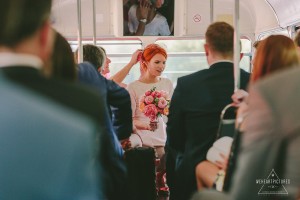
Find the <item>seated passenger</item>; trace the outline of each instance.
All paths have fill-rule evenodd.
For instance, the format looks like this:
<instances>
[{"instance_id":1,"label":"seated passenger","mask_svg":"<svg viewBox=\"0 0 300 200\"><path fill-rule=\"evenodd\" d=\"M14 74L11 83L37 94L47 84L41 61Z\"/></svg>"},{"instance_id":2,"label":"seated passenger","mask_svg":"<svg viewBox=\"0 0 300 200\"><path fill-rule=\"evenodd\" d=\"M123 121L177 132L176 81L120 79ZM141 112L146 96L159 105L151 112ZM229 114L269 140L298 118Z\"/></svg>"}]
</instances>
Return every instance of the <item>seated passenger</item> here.
<instances>
[{"instance_id":1,"label":"seated passenger","mask_svg":"<svg viewBox=\"0 0 300 200\"><path fill-rule=\"evenodd\" d=\"M132 131L132 118L130 118L131 114L130 99L128 92L123 88L118 85L112 81L106 79L100 74L97 71L90 63L85 62L78 65L78 75L79 81L90 86L92 88L97 90L97 91L103 99L105 105L107 105L108 112L113 113L110 120L109 118L106 123L107 123L109 128L110 134L112 138L115 143L115 147L121 156L123 152L120 145L119 140L123 140L128 139Z\"/></svg>"},{"instance_id":2,"label":"seated passenger","mask_svg":"<svg viewBox=\"0 0 300 200\"><path fill-rule=\"evenodd\" d=\"M79 64L79 68L78 75L79 81L93 87L97 89L103 100L107 108L109 113L111 114L111 118L114 130L113 134L115 134L119 140L123 140L128 139L132 131L131 105L130 98L129 94L127 90L121 87L114 82L105 78L96 71L98 70L103 71L101 66L105 66L105 57L104 53L101 49L94 45L85 45L83 49L84 49L83 54L84 61L91 62L93 65L89 66L87 63ZM91 69L92 66L95 69Z\"/></svg>"},{"instance_id":3,"label":"seated passenger","mask_svg":"<svg viewBox=\"0 0 300 200\"><path fill-rule=\"evenodd\" d=\"M112 61L108 58L107 58L106 54L104 50L104 49L92 44L84 44L82 48L83 48L83 61L85 62L89 62L94 65L94 66L98 72L102 74L103 76L109 73L109 63ZM77 61L78 52L78 48L75 53L75 57ZM105 67L105 73L103 73Z\"/></svg>"},{"instance_id":4,"label":"seated passenger","mask_svg":"<svg viewBox=\"0 0 300 200\"><path fill-rule=\"evenodd\" d=\"M118 84L123 87L124 87L128 86L126 84L122 83L134 65L138 63L138 58L142 50L138 50L133 53L130 62L121 69L121 70L111 77L109 77L110 68L109 63L110 65L111 61L108 57L104 48L103 47L99 47L91 44L85 44L87 45L83 45L83 61L86 61L91 63L95 66L99 73L100 73L106 78L112 80ZM78 52L78 48L75 54L75 58L77 59Z\"/></svg>"}]
</instances>

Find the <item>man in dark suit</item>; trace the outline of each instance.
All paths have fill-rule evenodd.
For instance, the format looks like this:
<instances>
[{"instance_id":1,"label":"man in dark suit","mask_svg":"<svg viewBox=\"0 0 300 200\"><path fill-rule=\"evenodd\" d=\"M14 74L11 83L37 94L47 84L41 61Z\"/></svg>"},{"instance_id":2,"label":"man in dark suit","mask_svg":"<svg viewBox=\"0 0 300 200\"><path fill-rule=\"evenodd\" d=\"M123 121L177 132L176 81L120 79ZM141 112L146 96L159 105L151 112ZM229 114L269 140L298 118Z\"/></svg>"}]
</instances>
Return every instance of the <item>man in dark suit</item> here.
<instances>
[{"instance_id":1,"label":"man in dark suit","mask_svg":"<svg viewBox=\"0 0 300 200\"><path fill-rule=\"evenodd\" d=\"M97 123L102 128L107 126L106 121L108 115L101 98L97 93L92 91L85 87L78 84L69 83L52 78L45 78L41 73L43 67L50 57L52 50L54 35L51 29L49 19L52 1L50 0L25 0L21 1L17 0L12 0L8 1L0 0L0 22L1 26L0 33L0 72L4 77L18 85L19 87L23 87L35 93L43 96L53 101L69 108L81 114L86 116ZM103 166L104 171L101 178L105 180L105 185L109 185L112 189L110 191L106 190L104 193L112 199L120 199L116 195L121 195L124 191L124 187L126 176L126 169L122 159L113 148L113 143L108 132L104 130L99 132L101 135L100 146L101 152L99 160Z\"/></svg>"},{"instance_id":2,"label":"man in dark suit","mask_svg":"<svg viewBox=\"0 0 300 200\"><path fill-rule=\"evenodd\" d=\"M97 88L104 100L104 102L108 109L109 113L111 113L114 130L119 140L123 140L129 138L132 132L132 116L130 96L127 90L121 87L113 81L106 79L103 75L98 73L96 75L95 71L103 71L102 69L107 58L105 52L101 48L91 44L87 44L83 46L83 61L91 63L95 70L88 67L88 64L80 64L78 74L79 81L80 81L90 86L93 86Z\"/></svg>"},{"instance_id":3,"label":"man in dark suit","mask_svg":"<svg viewBox=\"0 0 300 200\"><path fill-rule=\"evenodd\" d=\"M183 200L189 199L192 193L196 191L195 166L206 158L206 154L216 138L218 127L220 114L222 110L227 104L231 103L231 96L234 91L233 48L233 27L224 22L217 22L210 25L207 30L205 35L206 39L205 50L207 57L209 68L178 79L177 86L172 97L169 117L167 125L167 140L166 144L167 158L167 179L170 190L170 200L178 199ZM249 79L249 74L241 69L241 88L245 89Z\"/></svg>"},{"instance_id":4,"label":"man in dark suit","mask_svg":"<svg viewBox=\"0 0 300 200\"><path fill-rule=\"evenodd\" d=\"M244 131L242 135L241 147L239 152L236 170L232 180L232 185L228 193L222 193L215 191L201 191L194 196L193 200L262 200L260 199L269 200L277 199L284 200L290 200L299 199L300 191L300 175L299 171L300 163L299 149L300 141L300 129L299 125L300 113L300 104L299 106L300 96L299 90L300 82L300 66L295 67L295 68L273 74L257 82L250 87L249 94L246 101L248 105L248 113L243 123L243 127ZM266 182L273 180L273 182Z\"/></svg>"},{"instance_id":5,"label":"man in dark suit","mask_svg":"<svg viewBox=\"0 0 300 200\"><path fill-rule=\"evenodd\" d=\"M114 127L114 132L111 128L113 138L116 142L115 144L117 150L122 151L119 144L118 140L128 139L132 131L132 115L130 98L129 94L126 89L122 88L117 84L112 81L105 78L95 69L93 65L87 62L79 63L78 70L78 77L79 81L88 85L96 88L103 100L104 104L108 110L108 112L112 112L112 120ZM106 123L111 123L110 120ZM122 155L122 152L119 153Z\"/></svg>"}]
</instances>

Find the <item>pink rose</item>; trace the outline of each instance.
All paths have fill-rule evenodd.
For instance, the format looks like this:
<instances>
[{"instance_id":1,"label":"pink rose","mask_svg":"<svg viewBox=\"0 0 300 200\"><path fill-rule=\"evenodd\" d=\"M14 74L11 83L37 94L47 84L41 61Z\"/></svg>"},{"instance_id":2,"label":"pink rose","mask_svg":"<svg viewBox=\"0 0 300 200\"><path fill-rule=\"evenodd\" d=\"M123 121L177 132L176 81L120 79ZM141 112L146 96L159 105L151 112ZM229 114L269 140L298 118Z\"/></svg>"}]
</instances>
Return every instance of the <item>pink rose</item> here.
<instances>
[{"instance_id":1,"label":"pink rose","mask_svg":"<svg viewBox=\"0 0 300 200\"><path fill-rule=\"evenodd\" d=\"M160 99L159 97L158 106L159 108L164 109L167 105L168 103L165 98L161 97Z\"/></svg>"},{"instance_id":2,"label":"pink rose","mask_svg":"<svg viewBox=\"0 0 300 200\"><path fill-rule=\"evenodd\" d=\"M144 112L142 112L146 115L145 116L149 117L151 121L154 121L156 119L158 111L157 110L156 106L153 104L148 104L150 105L146 105L144 109Z\"/></svg>"},{"instance_id":3,"label":"pink rose","mask_svg":"<svg viewBox=\"0 0 300 200\"><path fill-rule=\"evenodd\" d=\"M159 98L161 97L161 93L160 92L156 92L156 97Z\"/></svg>"},{"instance_id":4,"label":"pink rose","mask_svg":"<svg viewBox=\"0 0 300 200\"><path fill-rule=\"evenodd\" d=\"M168 92L167 92L163 90L160 91L161 97L165 97L163 98L167 99L169 98Z\"/></svg>"},{"instance_id":5,"label":"pink rose","mask_svg":"<svg viewBox=\"0 0 300 200\"><path fill-rule=\"evenodd\" d=\"M155 91L154 90L151 94L152 97L156 97L157 96L157 92Z\"/></svg>"},{"instance_id":6,"label":"pink rose","mask_svg":"<svg viewBox=\"0 0 300 200\"><path fill-rule=\"evenodd\" d=\"M145 96L150 96L151 95L151 91L147 91L146 93L145 91Z\"/></svg>"},{"instance_id":7,"label":"pink rose","mask_svg":"<svg viewBox=\"0 0 300 200\"><path fill-rule=\"evenodd\" d=\"M145 101L146 104L151 104L154 100L155 99L151 96L146 96L144 101Z\"/></svg>"}]
</instances>

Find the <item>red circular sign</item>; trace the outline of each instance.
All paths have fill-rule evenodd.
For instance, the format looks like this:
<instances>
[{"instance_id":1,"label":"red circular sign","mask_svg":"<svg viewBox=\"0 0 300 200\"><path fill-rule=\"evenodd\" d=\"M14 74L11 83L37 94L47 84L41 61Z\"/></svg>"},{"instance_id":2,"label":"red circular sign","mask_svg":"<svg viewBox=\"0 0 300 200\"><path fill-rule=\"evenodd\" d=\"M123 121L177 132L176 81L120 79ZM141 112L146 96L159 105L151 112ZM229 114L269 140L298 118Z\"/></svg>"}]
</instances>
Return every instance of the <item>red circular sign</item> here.
<instances>
[{"instance_id":1,"label":"red circular sign","mask_svg":"<svg viewBox=\"0 0 300 200\"><path fill-rule=\"evenodd\" d=\"M193 20L193 21L197 23L201 21L201 15L198 14L194 15Z\"/></svg>"}]
</instances>

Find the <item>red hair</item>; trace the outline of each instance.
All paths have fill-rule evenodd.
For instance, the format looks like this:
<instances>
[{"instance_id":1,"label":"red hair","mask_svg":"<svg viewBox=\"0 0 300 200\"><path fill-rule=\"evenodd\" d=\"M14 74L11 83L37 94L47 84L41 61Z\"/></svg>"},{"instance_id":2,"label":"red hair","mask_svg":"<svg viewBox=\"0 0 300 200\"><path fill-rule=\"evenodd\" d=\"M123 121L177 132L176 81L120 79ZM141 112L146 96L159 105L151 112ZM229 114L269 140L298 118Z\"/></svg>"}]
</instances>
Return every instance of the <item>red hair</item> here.
<instances>
[{"instance_id":1,"label":"red hair","mask_svg":"<svg viewBox=\"0 0 300 200\"><path fill-rule=\"evenodd\" d=\"M167 53L165 49L159 45L157 44L150 44L148 45L147 45L143 51L141 58L141 66L142 68L146 68L145 62L149 62L156 54L160 54L164 56L167 60Z\"/></svg>"},{"instance_id":2,"label":"red hair","mask_svg":"<svg viewBox=\"0 0 300 200\"><path fill-rule=\"evenodd\" d=\"M271 73L279 71L283 69L288 68L299 65L300 63L296 46L293 41L289 38L285 36L281 35L272 35L267 38L263 40L259 43L253 65L254 65L253 71L251 75L251 82L254 82L263 77Z\"/></svg>"}]
</instances>

